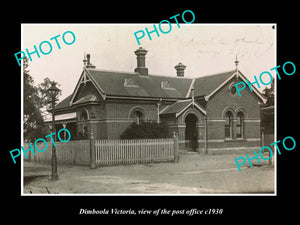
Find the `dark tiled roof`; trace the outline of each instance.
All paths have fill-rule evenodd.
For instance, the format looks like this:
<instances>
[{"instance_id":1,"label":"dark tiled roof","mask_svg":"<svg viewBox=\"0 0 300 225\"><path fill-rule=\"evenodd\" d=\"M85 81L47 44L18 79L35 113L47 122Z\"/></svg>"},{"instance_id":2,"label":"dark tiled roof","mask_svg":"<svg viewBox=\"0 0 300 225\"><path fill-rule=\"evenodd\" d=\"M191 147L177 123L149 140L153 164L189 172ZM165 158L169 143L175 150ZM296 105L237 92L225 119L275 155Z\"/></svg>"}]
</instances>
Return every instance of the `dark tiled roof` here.
<instances>
[{"instance_id":1,"label":"dark tiled roof","mask_svg":"<svg viewBox=\"0 0 300 225\"><path fill-rule=\"evenodd\" d=\"M173 114L181 111L182 110L190 104L192 100L190 99L186 99L188 100L184 100L178 101L170 105L169 105L161 111L160 115L162 115Z\"/></svg>"},{"instance_id":2,"label":"dark tiled roof","mask_svg":"<svg viewBox=\"0 0 300 225\"><path fill-rule=\"evenodd\" d=\"M55 106L55 110L58 110L63 108L65 109L69 107L71 108L70 106L70 102L72 95L72 94L70 95L61 101Z\"/></svg>"},{"instance_id":3,"label":"dark tiled roof","mask_svg":"<svg viewBox=\"0 0 300 225\"><path fill-rule=\"evenodd\" d=\"M169 105L160 112L160 115L171 115L176 114L176 118L178 116L185 111L191 106L195 106L200 111L204 114L206 115L206 111L196 102L191 99L188 99L184 100L179 100L176 102L170 105Z\"/></svg>"},{"instance_id":4,"label":"dark tiled roof","mask_svg":"<svg viewBox=\"0 0 300 225\"><path fill-rule=\"evenodd\" d=\"M85 70L96 86L100 90L107 96L135 97L152 98L165 98L184 99L192 95L186 96L189 92L193 79L183 77L150 75L142 76L136 73L124 72L106 71L90 68L85 68ZM194 93L195 97L200 96L204 96L210 93L232 75L235 71L226 72L203 77L195 78L194 85ZM162 114L177 112L184 108L191 101L179 101L169 106L169 108ZM71 109L70 103L72 96L72 94L56 105L56 109L59 110ZM76 100L79 103L95 100L95 96L88 95ZM164 85L168 82L165 86L173 88L162 88L162 81Z\"/></svg>"},{"instance_id":5,"label":"dark tiled roof","mask_svg":"<svg viewBox=\"0 0 300 225\"><path fill-rule=\"evenodd\" d=\"M214 90L219 86L235 72L236 71L230 71L228 72L227 72L211 75L203 77L200 77L195 79L194 88L194 95L197 96L204 96L208 94Z\"/></svg>"},{"instance_id":6,"label":"dark tiled roof","mask_svg":"<svg viewBox=\"0 0 300 225\"><path fill-rule=\"evenodd\" d=\"M142 97L180 98L185 98L190 86L192 79L190 78L183 78L162 76L158 76L152 75L142 76L135 73L113 72L109 71L105 71L93 69L87 69L88 73L96 83L103 91L106 95L119 96ZM128 87L124 85L125 79L133 79L135 84L139 87ZM161 84L162 80L164 82L168 81L169 83L175 89L167 89L161 88Z\"/></svg>"}]
</instances>

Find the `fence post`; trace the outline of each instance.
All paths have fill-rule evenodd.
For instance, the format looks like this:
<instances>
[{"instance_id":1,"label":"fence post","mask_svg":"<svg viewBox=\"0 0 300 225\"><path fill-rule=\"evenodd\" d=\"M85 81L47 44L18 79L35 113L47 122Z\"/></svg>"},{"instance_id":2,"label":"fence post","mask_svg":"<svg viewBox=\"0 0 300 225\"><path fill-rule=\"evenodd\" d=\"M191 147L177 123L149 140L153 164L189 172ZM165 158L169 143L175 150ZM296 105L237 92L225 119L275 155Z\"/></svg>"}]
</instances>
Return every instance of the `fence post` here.
<instances>
[{"instance_id":1,"label":"fence post","mask_svg":"<svg viewBox=\"0 0 300 225\"><path fill-rule=\"evenodd\" d=\"M207 156L208 152L208 127L207 116L205 116L205 137L204 135L205 139L205 153Z\"/></svg>"},{"instance_id":2,"label":"fence post","mask_svg":"<svg viewBox=\"0 0 300 225\"><path fill-rule=\"evenodd\" d=\"M174 146L173 144L174 152L174 162L176 162L176 164L179 160L179 153L178 140L178 136L176 136L176 132L173 132L173 142Z\"/></svg>"},{"instance_id":3,"label":"fence post","mask_svg":"<svg viewBox=\"0 0 300 225\"><path fill-rule=\"evenodd\" d=\"M90 144L90 167L91 169L95 169L96 167L96 156L95 143L95 139L93 135L93 133L91 133Z\"/></svg>"}]
</instances>

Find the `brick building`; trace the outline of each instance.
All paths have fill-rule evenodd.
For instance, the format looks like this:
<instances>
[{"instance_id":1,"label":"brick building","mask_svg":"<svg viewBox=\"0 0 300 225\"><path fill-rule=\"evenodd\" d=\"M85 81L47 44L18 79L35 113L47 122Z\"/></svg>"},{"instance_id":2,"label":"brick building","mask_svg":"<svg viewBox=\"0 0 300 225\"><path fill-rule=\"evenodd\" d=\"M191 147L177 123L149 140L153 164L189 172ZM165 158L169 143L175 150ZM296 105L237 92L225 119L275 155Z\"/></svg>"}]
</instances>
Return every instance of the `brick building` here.
<instances>
[{"instance_id":1,"label":"brick building","mask_svg":"<svg viewBox=\"0 0 300 225\"><path fill-rule=\"evenodd\" d=\"M237 68L238 62L236 61L236 70L197 78L186 78L184 72L186 66L180 63L175 66L177 76L165 76L149 75L145 62L146 50L141 47L134 52L137 57L137 68L132 72L121 72L100 70L91 64L89 53L84 60L84 67L73 93L56 105L55 119L59 129L64 126L71 131L73 137L82 138L88 138L92 132L96 139L119 139L121 133L133 122L139 123L144 120L167 122L171 132L177 132L179 139L180 149L194 149L200 152L233 149L240 149L260 146L260 104L266 101L258 90L253 87L253 93L248 89L239 97L233 84L242 81L246 82L246 78Z\"/></svg>"}]
</instances>

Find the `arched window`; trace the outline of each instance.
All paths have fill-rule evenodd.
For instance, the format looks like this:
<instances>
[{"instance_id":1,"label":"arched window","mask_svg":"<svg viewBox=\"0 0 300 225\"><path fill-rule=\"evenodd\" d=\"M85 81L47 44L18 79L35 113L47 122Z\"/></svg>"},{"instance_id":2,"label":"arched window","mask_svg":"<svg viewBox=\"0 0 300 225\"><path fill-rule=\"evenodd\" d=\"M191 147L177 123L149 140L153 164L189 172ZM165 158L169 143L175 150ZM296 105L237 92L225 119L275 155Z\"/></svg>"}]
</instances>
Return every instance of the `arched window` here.
<instances>
[{"instance_id":1,"label":"arched window","mask_svg":"<svg viewBox=\"0 0 300 225\"><path fill-rule=\"evenodd\" d=\"M143 115L141 111L137 110L136 110L132 113L132 117L135 123L139 125L143 120Z\"/></svg>"},{"instance_id":2,"label":"arched window","mask_svg":"<svg viewBox=\"0 0 300 225\"><path fill-rule=\"evenodd\" d=\"M84 110L81 110L80 117L80 121L87 121L88 119L88 115L86 111L87 110L82 109Z\"/></svg>"},{"instance_id":3,"label":"arched window","mask_svg":"<svg viewBox=\"0 0 300 225\"><path fill-rule=\"evenodd\" d=\"M227 111L225 115L225 138L228 139L232 139L233 133L232 131L233 127L233 114L229 111Z\"/></svg>"},{"instance_id":4,"label":"arched window","mask_svg":"<svg viewBox=\"0 0 300 225\"><path fill-rule=\"evenodd\" d=\"M87 122L89 118L88 113L88 111L87 110L83 108L80 113L80 118L79 116L80 121L82 121L83 122L81 128L81 134L83 138L87 138L88 136L88 129Z\"/></svg>"},{"instance_id":5,"label":"arched window","mask_svg":"<svg viewBox=\"0 0 300 225\"><path fill-rule=\"evenodd\" d=\"M244 116L243 112L238 112L237 115L237 126L236 124L237 128L236 137L239 138L244 138Z\"/></svg>"}]
</instances>

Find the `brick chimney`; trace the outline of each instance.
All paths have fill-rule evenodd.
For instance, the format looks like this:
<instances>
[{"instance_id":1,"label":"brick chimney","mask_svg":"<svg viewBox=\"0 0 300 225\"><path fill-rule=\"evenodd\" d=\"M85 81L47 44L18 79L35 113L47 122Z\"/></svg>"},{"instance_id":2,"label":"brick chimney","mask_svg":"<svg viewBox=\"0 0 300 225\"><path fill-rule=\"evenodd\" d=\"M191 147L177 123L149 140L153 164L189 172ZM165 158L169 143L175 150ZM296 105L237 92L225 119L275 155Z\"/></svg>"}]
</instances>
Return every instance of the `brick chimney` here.
<instances>
[{"instance_id":1,"label":"brick chimney","mask_svg":"<svg viewBox=\"0 0 300 225\"><path fill-rule=\"evenodd\" d=\"M96 68L96 66L94 66L94 65L90 63L90 54L87 54L86 57L87 58L83 60L84 62L85 67L88 68Z\"/></svg>"},{"instance_id":2,"label":"brick chimney","mask_svg":"<svg viewBox=\"0 0 300 225\"><path fill-rule=\"evenodd\" d=\"M184 71L186 67L186 66L181 63L178 63L174 68L176 69L177 73L177 77L184 77Z\"/></svg>"},{"instance_id":3,"label":"brick chimney","mask_svg":"<svg viewBox=\"0 0 300 225\"><path fill-rule=\"evenodd\" d=\"M148 68L145 67L145 55L147 54L147 50L146 50L141 47L138 47L140 48L133 52L136 54L137 58L137 67L134 71L140 74L141 75L148 75Z\"/></svg>"}]
</instances>

